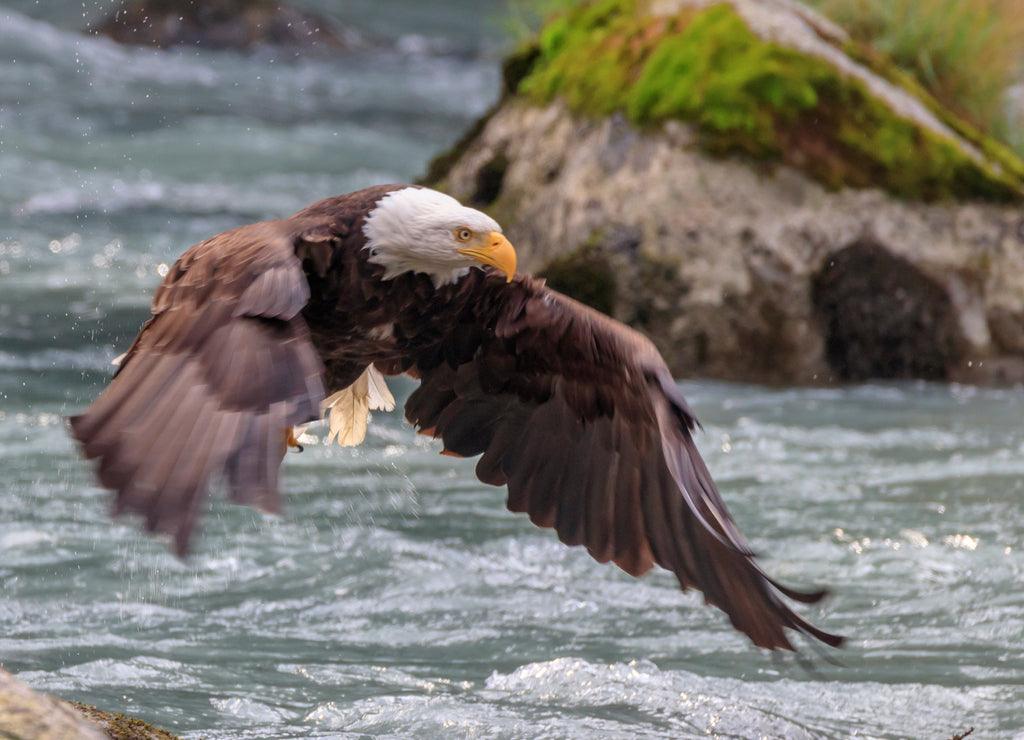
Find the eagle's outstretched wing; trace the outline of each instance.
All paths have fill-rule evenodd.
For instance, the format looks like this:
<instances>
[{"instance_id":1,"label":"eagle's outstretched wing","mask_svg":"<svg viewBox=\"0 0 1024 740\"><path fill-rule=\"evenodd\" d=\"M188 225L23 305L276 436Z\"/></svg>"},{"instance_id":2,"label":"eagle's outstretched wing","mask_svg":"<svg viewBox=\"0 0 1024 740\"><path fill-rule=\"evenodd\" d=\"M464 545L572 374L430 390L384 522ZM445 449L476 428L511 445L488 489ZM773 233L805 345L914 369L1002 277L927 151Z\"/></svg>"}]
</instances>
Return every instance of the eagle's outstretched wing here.
<instances>
[{"instance_id":1,"label":"eagle's outstretched wing","mask_svg":"<svg viewBox=\"0 0 1024 740\"><path fill-rule=\"evenodd\" d=\"M673 572L683 589L696 588L759 647L793 649L785 629L792 628L836 647L842 640L809 624L784 602L782 595L804 602L817 602L825 592L798 592L778 585L761 570L730 517L691 436L696 422L655 347L642 335L526 277L507 285L497 274L481 280L477 295L443 343L409 358L408 372L422 382L406 402L406 417L425 433L441 438L447 451L464 457L482 454L475 471L483 482L509 486L508 508L527 513L536 525L553 528L566 545L583 545L598 562L613 561L633 576L643 574L655 563Z\"/></svg>"},{"instance_id":2,"label":"eagle's outstretched wing","mask_svg":"<svg viewBox=\"0 0 1024 740\"><path fill-rule=\"evenodd\" d=\"M133 511L144 515L147 529L173 535L176 552L184 554L210 479L226 471L232 500L275 512L281 508L276 479L285 447L285 430L319 416L319 405L324 396L321 364L300 313L310 293L286 222L264 222L225 233L192 247L174 264L153 299L152 316L124 357L112 382L83 414L70 418L71 428L87 457L97 459L100 483L116 492L115 512Z\"/></svg>"}]
</instances>

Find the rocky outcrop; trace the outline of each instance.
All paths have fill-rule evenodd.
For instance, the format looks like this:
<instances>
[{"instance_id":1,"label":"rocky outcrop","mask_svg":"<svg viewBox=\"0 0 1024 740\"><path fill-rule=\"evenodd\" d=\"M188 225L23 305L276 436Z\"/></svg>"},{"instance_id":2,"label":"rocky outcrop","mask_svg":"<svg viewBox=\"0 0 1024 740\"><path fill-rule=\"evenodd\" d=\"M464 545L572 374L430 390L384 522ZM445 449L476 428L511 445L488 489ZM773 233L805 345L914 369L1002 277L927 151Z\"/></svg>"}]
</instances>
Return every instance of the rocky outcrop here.
<instances>
[{"instance_id":1,"label":"rocky outcrop","mask_svg":"<svg viewBox=\"0 0 1024 740\"><path fill-rule=\"evenodd\" d=\"M616 316L653 337L676 374L768 383L809 383L884 378L963 379L982 382L1024 381L1024 219L1021 162L926 99L877 73L835 28L799 4L777 0L618 2L604 0L556 18L507 64L506 96L457 147L436 162L427 180L498 217L516 244L523 268L547 276L550 284Z\"/></svg>"},{"instance_id":2,"label":"rocky outcrop","mask_svg":"<svg viewBox=\"0 0 1024 740\"><path fill-rule=\"evenodd\" d=\"M165 48L177 46L197 46L208 49L245 51L257 48L280 48L331 53L345 49L357 41L335 32L326 20L310 13L271 0L132 0L123 4L93 30L122 44L135 45L149 45Z\"/></svg>"},{"instance_id":3,"label":"rocky outcrop","mask_svg":"<svg viewBox=\"0 0 1024 740\"><path fill-rule=\"evenodd\" d=\"M178 740L177 736L138 720L80 703L70 703L39 693L0 668L0 737L4 740Z\"/></svg>"},{"instance_id":4,"label":"rocky outcrop","mask_svg":"<svg viewBox=\"0 0 1024 740\"><path fill-rule=\"evenodd\" d=\"M36 692L0 668L0 738L7 740L107 740L107 736L66 703Z\"/></svg>"}]
</instances>

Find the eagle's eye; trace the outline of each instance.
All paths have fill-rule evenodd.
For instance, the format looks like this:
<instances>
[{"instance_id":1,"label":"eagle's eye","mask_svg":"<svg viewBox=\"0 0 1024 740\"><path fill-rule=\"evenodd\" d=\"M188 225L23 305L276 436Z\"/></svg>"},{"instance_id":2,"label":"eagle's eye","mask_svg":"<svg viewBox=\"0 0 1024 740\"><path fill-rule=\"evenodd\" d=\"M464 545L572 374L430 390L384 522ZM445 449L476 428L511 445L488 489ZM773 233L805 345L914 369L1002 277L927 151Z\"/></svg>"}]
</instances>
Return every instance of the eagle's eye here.
<instances>
[{"instance_id":1,"label":"eagle's eye","mask_svg":"<svg viewBox=\"0 0 1024 740\"><path fill-rule=\"evenodd\" d=\"M465 227L460 227L454 230L454 235L456 239L460 242L468 242L472 237L472 232L469 228Z\"/></svg>"}]
</instances>

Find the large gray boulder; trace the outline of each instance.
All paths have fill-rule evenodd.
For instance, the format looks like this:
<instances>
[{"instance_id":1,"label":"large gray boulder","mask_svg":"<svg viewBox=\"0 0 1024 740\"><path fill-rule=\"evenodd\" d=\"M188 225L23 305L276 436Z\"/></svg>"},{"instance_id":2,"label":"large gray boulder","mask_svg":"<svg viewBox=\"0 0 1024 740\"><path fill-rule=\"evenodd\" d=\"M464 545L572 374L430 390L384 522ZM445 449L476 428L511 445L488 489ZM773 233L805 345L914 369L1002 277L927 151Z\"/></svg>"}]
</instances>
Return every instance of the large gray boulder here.
<instances>
[{"instance_id":1,"label":"large gray boulder","mask_svg":"<svg viewBox=\"0 0 1024 740\"><path fill-rule=\"evenodd\" d=\"M733 0L729 9L686 0L601 5L603 16L595 20L595 5L555 18L540 37L508 60L504 98L455 148L436 162L426 180L497 216L521 253L521 266L651 335L677 375L772 383L816 383L873 378L961 379L990 383L1024 381L1024 217L1020 162L921 95L844 52L852 48L840 30L796 3L779 0ZM699 83L715 91L694 103L677 92L692 82L671 67L673 53L690 65L707 64ZM720 79L740 81L735 101L723 84ZM731 68L754 60L770 72ZM717 45L706 62L700 44ZM614 64L633 65L627 74L616 75ZM781 77L806 74L806 84Z\"/></svg>"}]
</instances>

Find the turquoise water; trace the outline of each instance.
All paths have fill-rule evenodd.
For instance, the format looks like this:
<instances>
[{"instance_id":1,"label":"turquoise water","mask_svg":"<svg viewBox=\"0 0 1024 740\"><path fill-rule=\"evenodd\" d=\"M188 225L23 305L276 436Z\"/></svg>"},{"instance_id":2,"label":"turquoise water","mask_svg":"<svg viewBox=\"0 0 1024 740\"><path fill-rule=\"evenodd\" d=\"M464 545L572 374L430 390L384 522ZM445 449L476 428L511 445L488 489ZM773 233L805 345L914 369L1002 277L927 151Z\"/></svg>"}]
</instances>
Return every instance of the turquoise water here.
<instances>
[{"instance_id":1,"label":"turquoise water","mask_svg":"<svg viewBox=\"0 0 1024 740\"><path fill-rule=\"evenodd\" d=\"M355 451L315 444L285 460L288 509L277 519L215 501L192 558L181 563L130 521L108 519L109 502L68 440L61 418L90 402L110 375L110 363L138 330L163 267L194 241L247 221L289 214L313 200L378 182L409 180L495 98L502 25L493 19L500 3L358 3L346 6L374 43L354 56L284 65L267 58L128 50L74 32L105 5L23 1L0 7L0 470L0 662L36 688L136 715L191 738L924 738L944 740L973 726L978 738L1024 738L1024 590L1020 501L1024 491L1024 391L920 384L869 385L838 389L773 389L688 380L681 386L706 426L699 443L736 518L774 575L793 585L829 584L833 597L807 613L818 625L850 636L846 650L823 655L806 645L800 659L757 651L693 594L681 595L665 572L634 580L505 511L503 492L475 481L472 461L452 461L393 414L377 414L367 442Z\"/></svg>"}]
</instances>

